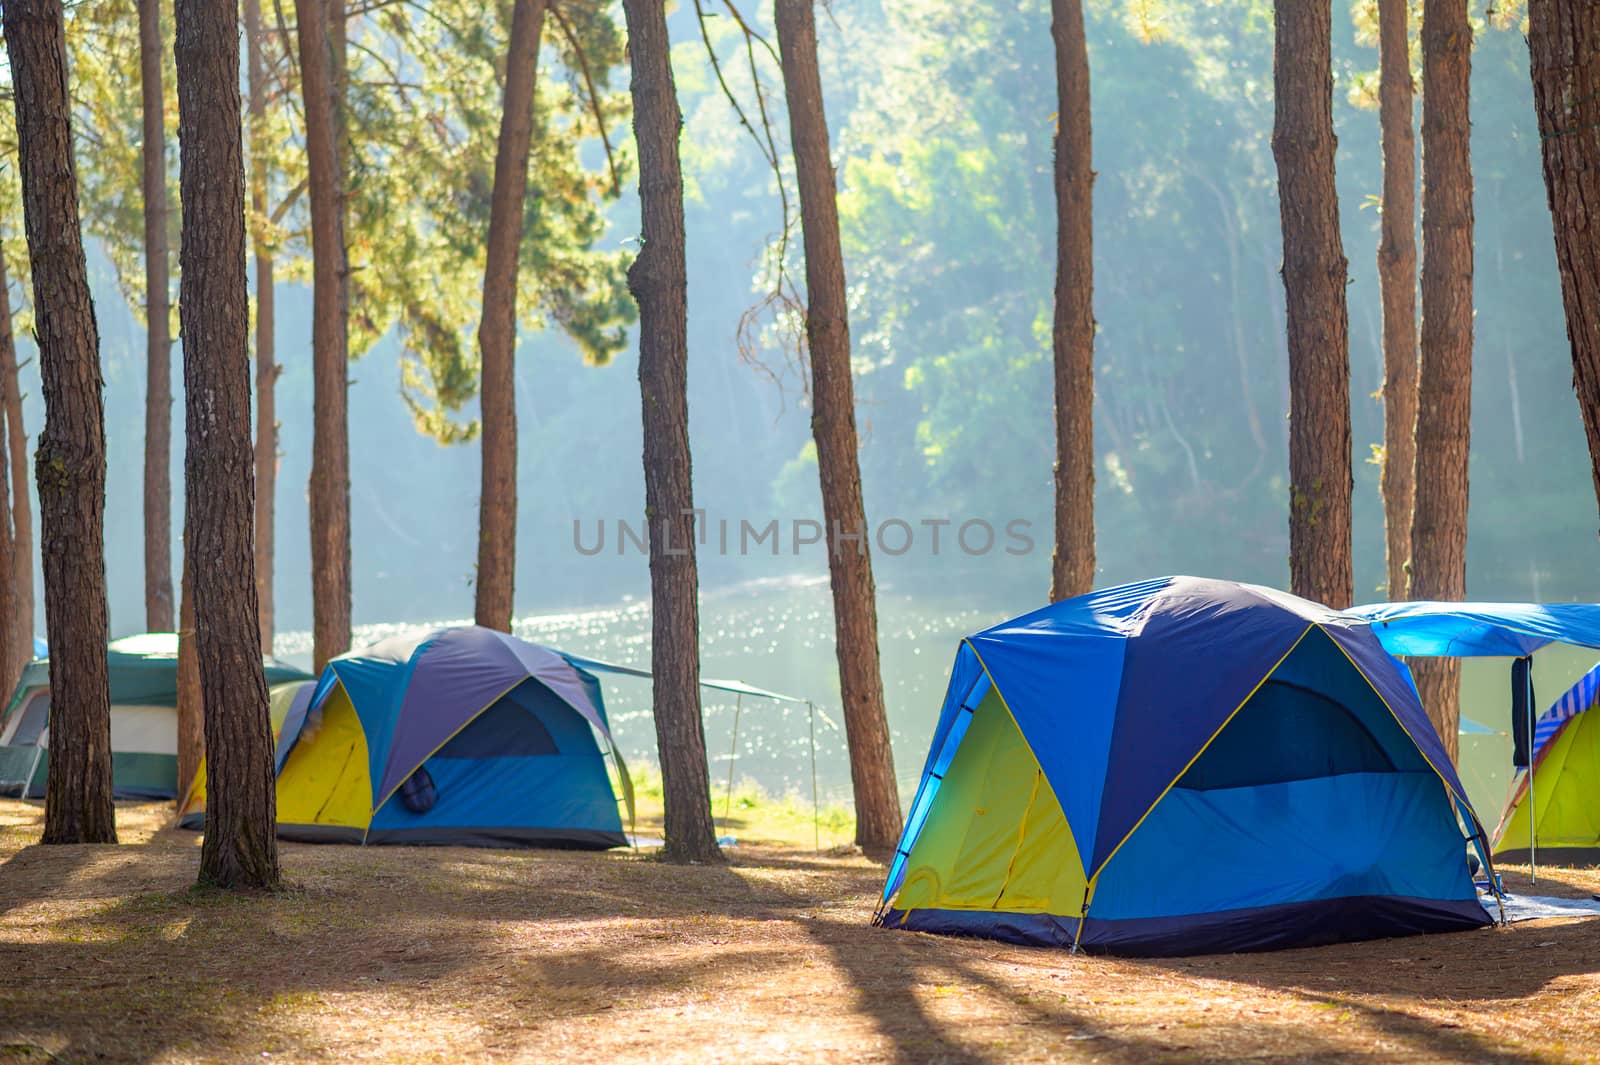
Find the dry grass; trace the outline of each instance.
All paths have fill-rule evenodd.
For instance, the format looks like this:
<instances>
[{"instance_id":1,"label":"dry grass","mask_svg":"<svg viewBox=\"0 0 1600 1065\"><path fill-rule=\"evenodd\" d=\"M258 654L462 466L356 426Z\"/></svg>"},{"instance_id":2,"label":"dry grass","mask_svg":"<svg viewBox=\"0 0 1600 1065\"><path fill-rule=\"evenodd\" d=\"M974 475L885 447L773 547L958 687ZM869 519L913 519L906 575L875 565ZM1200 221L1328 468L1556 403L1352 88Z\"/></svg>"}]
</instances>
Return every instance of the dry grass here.
<instances>
[{"instance_id":1,"label":"dry grass","mask_svg":"<svg viewBox=\"0 0 1600 1065\"><path fill-rule=\"evenodd\" d=\"M1537 922L1504 929L1272 954L1150 962L1116 961L868 928L881 868L845 850L816 856L797 844L740 845L726 867L671 868L636 854L285 846L282 859L293 889L279 896L243 899L191 892L198 856L196 836L162 827L165 811L152 805L122 810L123 847L37 847L38 807L0 801L0 1061L371 1060L648 1062L883 1061L916 1062L1310 1060L1509 1062L1600 1061L1600 921ZM1570 892L1600 890L1600 876L1560 873Z\"/></svg>"}]
</instances>

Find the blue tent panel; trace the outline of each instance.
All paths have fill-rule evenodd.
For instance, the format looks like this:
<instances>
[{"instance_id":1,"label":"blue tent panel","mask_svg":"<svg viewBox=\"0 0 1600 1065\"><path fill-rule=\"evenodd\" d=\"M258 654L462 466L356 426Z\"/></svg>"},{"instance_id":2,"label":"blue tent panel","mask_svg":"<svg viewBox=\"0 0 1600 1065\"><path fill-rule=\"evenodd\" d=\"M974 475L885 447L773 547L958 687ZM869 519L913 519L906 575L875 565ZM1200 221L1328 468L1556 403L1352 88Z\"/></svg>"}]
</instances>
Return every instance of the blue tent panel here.
<instances>
[{"instance_id":1,"label":"blue tent panel","mask_svg":"<svg viewBox=\"0 0 1600 1065\"><path fill-rule=\"evenodd\" d=\"M1274 606L1264 606L1240 586L1215 587L1223 582L1196 582L1180 596L1163 595L1160 612L1152 615L1126 653L1113 740L1103 779L1117 781L1104 803L1088 873L1096 873L1166 789L1310 629L1309 621Z\"/></svg>"},{"instance_id":2,"label":"blue tent panel","mask_svg":"<svg viewBox=\"0 0 1600 1065\"><path fill-rule=\"evenodd\" d=\"M1099 920L1180 916L1353 896L1384 896L1471 900L1477 897L1464 860L1461 834L1431 772L1345 774L1246 787L1211 790L1174 789L1154 810L1102 874L1089 914Z\"/></svg>"}]
</instances>

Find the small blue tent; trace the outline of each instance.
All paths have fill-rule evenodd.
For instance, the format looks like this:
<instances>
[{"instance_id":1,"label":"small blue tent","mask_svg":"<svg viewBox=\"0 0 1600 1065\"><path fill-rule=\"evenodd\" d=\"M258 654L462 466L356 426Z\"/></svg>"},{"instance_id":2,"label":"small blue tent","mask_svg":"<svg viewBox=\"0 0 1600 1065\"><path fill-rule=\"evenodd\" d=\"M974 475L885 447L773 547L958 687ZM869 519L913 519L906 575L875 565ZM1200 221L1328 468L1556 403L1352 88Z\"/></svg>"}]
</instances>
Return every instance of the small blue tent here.
<instances>
[{"instance_id":1,"label":"small blue tent","mask_svg":"<svg viewBox=\"0 0 1600 1065\"><path fill-rule=\"evenodd\" d=\"M286 714L277 748L277 809L279 837L298 841L606 848L626 844L618 803L598 740L611 747L610 729L597 680L554 650L487 628L464 626L390 639L331 660L309 697L295 699ZM614 748L623 800L631 806L631 784Z\"/></svg>"},{"instance_id":2,"label":"small blue tent","mask_svg":"<svg viewBox=\"0 0 1600 1065\"><path fill-rule=\"evenodd\" d=\"M1104 590L1057 603L963 640L930 751L875 921L885 926L1137 955L1165 955L1276 948L1487 925L1465 858L1465 840L1487 851L1482 829L1400 662L1386 653L1366 623L1270 588L1175 576Z\"/></svg>"}]
</instances>

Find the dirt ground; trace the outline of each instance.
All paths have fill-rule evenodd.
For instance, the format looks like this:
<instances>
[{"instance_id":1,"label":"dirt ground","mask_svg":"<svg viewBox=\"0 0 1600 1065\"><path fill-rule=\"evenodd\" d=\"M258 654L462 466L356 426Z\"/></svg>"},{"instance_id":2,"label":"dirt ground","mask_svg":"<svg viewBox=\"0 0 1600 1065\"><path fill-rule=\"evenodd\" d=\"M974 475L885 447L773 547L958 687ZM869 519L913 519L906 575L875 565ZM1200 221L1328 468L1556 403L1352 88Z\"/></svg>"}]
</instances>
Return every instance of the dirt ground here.
<instances>
[{"instance_id":1,"label":"dirt ground","mask_svg":"<svg viewBox=\"0 0 1600 1065\"><path fill-rule=\"evenodd\" d=\"M277 896L240 899L191 891L199 857L196 835L165 827L166 809L152 804L121 809L122 847L39 847L39 806L0 801L0 1062L145 1062L279 1060L682 1062L1344 1061L1600 1062L1600 920L1537 921L1507 928L1259 955L1130 962L869 928L882 868L846 850L817 855L799 841L739 844L724 867L670 867L638 854L284 845L283 864L292 888ZM1585 895L1600 888L1600 874L1541 871L1541 892ZM760 824L742 826L745 840L761 839Z\"/></svg>"}]
</instances>

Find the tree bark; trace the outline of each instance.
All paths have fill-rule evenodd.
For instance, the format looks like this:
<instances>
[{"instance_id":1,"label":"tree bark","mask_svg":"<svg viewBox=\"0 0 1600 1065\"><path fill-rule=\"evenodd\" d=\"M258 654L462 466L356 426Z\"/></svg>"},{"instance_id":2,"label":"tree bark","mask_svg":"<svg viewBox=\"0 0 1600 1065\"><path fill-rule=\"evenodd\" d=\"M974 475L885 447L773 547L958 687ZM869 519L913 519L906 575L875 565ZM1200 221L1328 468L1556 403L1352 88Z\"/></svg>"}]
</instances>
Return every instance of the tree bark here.
<instances>
[{"instance_id":1,"label":"tree bark","mask_svg":"<svg viewBox=\"0 0 1600 1065\"><path fill-rule=\"evenodd\" d=\"M1543 155L1543 171L1552 218L1573 367L1573 378L1587 438L1596 493L1600 502L1600 248L1591 219L1600 207L1600 7L1589 0L1530 0L1528 11L1531 73Z\"/></svg>"},{"instance_id":2,"label":"tree bark","mask_svg":"<svg viewBox=\"0 0 1600 1065\"><path fill-rule=\"evenodd\" d=\"M14 465L10 460L10 436L8 430L10 416L9 392L16 387L14 368L15 361L8 279L3 249L0 247L0 345L10 350L8 354L0 354L0 597L0 684L0 698L9 698L31 653L31 644L25 658L19 628L31 637L32 625L31 615L25 618L17 601L19 571L31 567L31 557L18 552L19 533L14 529L11 484Z\"/></svg>"},{"instance_id":3,"label":"tree bark","mask_svg":"<svg viewBox=\"0 0 1600 1065\"><path fill-rule=\"evenodd\" d=\"M207 757L206 829L201 853L200 882L229 888L272 889L278 886L273 741L260 645L251 532L254 512L253 453L250 424L249 308L246 269L245 185L241 119L238 9L234 0L177 0L177 59L180 144L180 191L183 215L180 285L188 443L185 468L186 506L197 654L202 685Z\"/></svg>"},{"instance_id":4,"label":"tree bark","mask_svg":"<svg viewBox=\"0 0 1600 1065\"><path fill-rule=\"evenodd\" d=\"M1057 247L1053 334L1056 450L1055 469L1055 539L1050 596L1053 602L1092 590L1095 570L1093 399L1094 395L1093 230L1092 194L1093 184L1090 79L1081 0L1052 0L1052 29L1055 45L1058 112L1054 167L1057 214Z\"/></svg>"},{"instance_id":5,"label":"tree bark","mask_svg":"<svg viewBox=\"0 0 1600 1065\"><path fill-rule=\"evenodd\" d=\"M13 80L25 222L30 255L46 419L36 455L36 476L40 499L47 629L51 650L50 758L43 839L45 843L115 842L107 656L108 614L104 564L105 438L97 327L88 283L78 208L61 0L7 0L3 8L4 30Z\"/></svg>"},{"instance_id":6,"label":"tree bark","mask_svg":"<svg viewBox=\"0 0 1600 1065\"><path fill-rule=\"evenodd\" d=\"M676 98L664 6L659 0L624 0L632 75L631 88L640 177L642 247L628 270L628 287L639 308L639 371L643 416L643 454L652 597L653 701L665 800L665 859L672 861L721 860L710 808L708 769L699 696L698 591L687 401L687 282L682 179L678 147L682 118Z\"/></svg>"},{"instance_id":7,"label":"tree bark","mask_svg":"<svg viewBox=\"0 0 1600 1065\"><path fill-rule=\"evenodd\" d=\"M1408 0L1378 0L1380 44L1380 117L1383 170L1383 192L1378 267L1382 316L1384 371L1384 454L1380 486L1386 530L1386 595L1393 600L1406 596L1415 488L1415 432L1417 401L1418 350L1416 309L1415 156L1413 85L1410 61Z\"/></svg>"},{"instance_id":8,"label":"tree bark","mask_svg":"<svg viewBox=\"0 0 1600 1065\"><path fill-rule=\"evenodd\" d=\"M0 694L0 699L9 700L24 664L18 655L18 643L15 632L19 619L13 607L13 589L16 564L10 510L9 465L4 432L6 417L4 406L0 403ZM6 299L3 284L4 264L0 259L0 301Z\"/></svg>"},{"instance_id":9,"label":"tree bark","mask_svg":"<svg viewBox=\"0 0 1600 1065\"><path fill-rule=\"evenodd\" d=\"M514 609L517 490L517 431L515 401L516 296L525 199L527 189L539 45L546 0L515 0L506 68L504 98L494 174L479 339L482 368L481 409L482 414L480 516L474 613L478 625L509 632Z\"/></svg>"},{"instance_id":10,"label":"tree bark","mask_svg":"<svg viewBox=\"0 0 1600 1065\"><path fill-rule=\"evenodd\" d=\"M186 534L180 582L179 637L176 679L177 751L177 803L185 802L187 791L200 768L204 755L204 722L203 695L195 636L194 603L189 549ZM188 517L186 500L186 526Z\"/></svg>"},{"instance_id":11,"label":"tree bark","mask_svg":"<svg viewBox=\"0 0 1600 1065\"><path fill-rule=\"evenodd\" d=\"M1424 8L1422 27L1423 79L1422 161L1423 183L1421 292L1422 316L1416 436L1416 490L1409 595L1411 599L1460 600L1465 596L1473 318L1473 183L1470 152L1470 75L1472 34L1465 0L1431 0ZM1452 761L1457 755L1459 712L1459 662L1453 658L1420 661L1414 672L1418 690Z\"/></svg>"},{"instance_id":12,"label":"tree bark","mask_svg":"<svg viewBox=\"0 0 1600 1065\"><path fill-rule=\"evenodd\" d=\"M254 222L253 241L256 299L256 433L254 462L256 489L255 536L254 555L261 648L265 655L273 653L275 625L274 604L275 514L278 432L275 410L275 384L282 371L275 358L275 256L264 230L268 216L267 115L267 76L263 49L264 33L259 0L243 0L244 31L247 47L248 104L250 143L250 204Z\"/></svg>"},{"instance_id":13,"label":"tree bark","mask_svg":"<svg viewBox=\"0 0 1600 1065\"><path fill-rule=\"evenodd\" d=\"M868 851L890 852L899 840L902 818L882 688L875 593L858 455L844 265L840 238L833 167L817 55L817 40L812 0L776 0L775 17L800 197L807 280L806 332L812 375L812 423L828 537L839 675L856 813L856 843Z\"/></svg>"},{"instance_id":14,"label":"tree bark","mask_svg":"<svg viewBox=\"0 0 1600 1065\"><path fill-rule=\"evenodd\" d=\"M171 359L169 281L168 197L166 179L164 104L160 26L160 0L138 0L142 115L142 190L146 261L147 381L144 468L144 550L146 630L165 633L175 629L171 563Z\"/></svg>"},{"instance_id":15,"label":"tree bark","mask_svg":"<svg viewBox=\"0 0 1600 1065\"><path fill-rule=\"evenodd\" d=\"M30 480L20 381L10 303L9 281L0 258L0 340L0 407L5 415L6 449L9 453L11 502L11 540L14 563L12 582L14 661L24 664L33 657L34 610L33 521L29 487Z\"/></svg>"},{"instance_id":16,"label":"tree bark","mask_svg":"<svg viewBox=\"0 0 1600 1065\"><path fill-rule=\"evenodd\" d=\"M339 108L334 92L326 11L321 3L307 2L298 8L297 32L306 123L313 262L313 367L314 406L310 509L313 604L313 663L318 672L330 658L349 650L351 634L351 562L347 399L348 369L348 274L342 215L342 191L336 134Z\"/></svg>"},{"instance_id":17,"label":"tree bark","mask_svg":"<svg viewBox=\"0 0 1600 1065\"><path fill-rule=\"evenodd\" d=\"M1290 585L1295 594L1339 609L1351 605L1353 594L1351 550L1351 506L1352 486L1347 309L1345 299L1347 268L1340 235L1335 172L1335 138L1332 119L1331 16L1329 0L1275 5L1275 119L1272 144L1278 171L1290 379Z\"/></svg>"}]
</instances>

